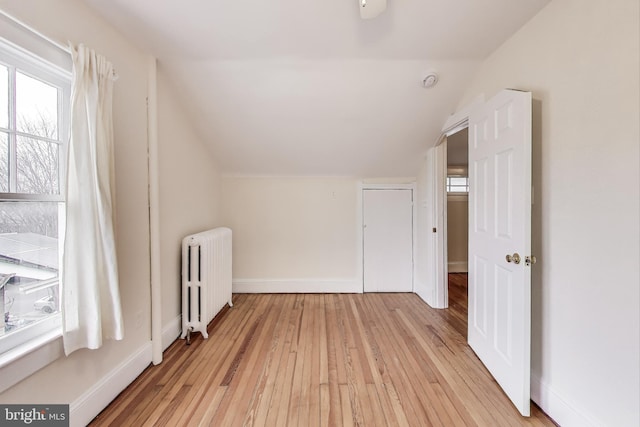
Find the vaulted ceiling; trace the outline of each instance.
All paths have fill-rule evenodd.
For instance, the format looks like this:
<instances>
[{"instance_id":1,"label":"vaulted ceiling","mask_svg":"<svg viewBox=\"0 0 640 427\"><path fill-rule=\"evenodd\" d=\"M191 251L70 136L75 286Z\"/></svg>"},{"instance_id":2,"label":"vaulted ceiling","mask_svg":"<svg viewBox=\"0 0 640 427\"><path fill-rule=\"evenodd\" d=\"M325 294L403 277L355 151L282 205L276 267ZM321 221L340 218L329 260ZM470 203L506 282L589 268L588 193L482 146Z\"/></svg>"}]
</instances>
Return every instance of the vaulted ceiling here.
<instances>
[{"instance_id":1,"label":"vaulted ceiling","mask_svg":"<svg viewBox=\"0 0 640 427\"><path fill-rule=\"evenodd\" d=\"M373 20L360 19L358 0L244 0L84 0L136 44L156 56L162 72L168 75L199 135L209 145L223 172L256 175L334 175L368 177L414 176L424 151L436 141L445 120L454 110L467 84L482 61L550 1L547 0L387 0L387 10ZM440 81L428 90L421 85L427 71L437 71Z\"/></svg>"}]
</instances>

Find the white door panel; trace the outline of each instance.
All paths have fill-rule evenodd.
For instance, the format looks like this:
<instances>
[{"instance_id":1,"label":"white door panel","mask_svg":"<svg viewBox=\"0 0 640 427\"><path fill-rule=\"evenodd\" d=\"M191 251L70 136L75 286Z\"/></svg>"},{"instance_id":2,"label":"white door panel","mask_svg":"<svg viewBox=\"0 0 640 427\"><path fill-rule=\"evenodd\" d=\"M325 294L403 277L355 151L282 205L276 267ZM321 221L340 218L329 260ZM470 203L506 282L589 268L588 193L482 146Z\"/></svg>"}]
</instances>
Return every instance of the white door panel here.
<instances>
[{"instance_id":1,"label":"white door panel","mask_svg":"<svg viewBox=\"0 0 640 427\"><path fill-rule=\"evenodd\" d=\"M412 189L395 189L391 190L365 189L363 193L363 226L364 292L411 292L413 287L413 216Z\"/></svg>"},{"instance_id":2,"label":"white door panel","mask_svg":"<svg viewBox=\"0 0 640 427\"><path fill-rule=\"evenodd\" d=\"M505 90L469 116L469 168L470 172L469 217L469 318L468 339L470 345L523 415L528 416L530 409L530 267L525 265L525 256L530 255L531 197L531 93ZM518 253L521 262L507 261L506 256Z\"/></svg>"}]
</instances>

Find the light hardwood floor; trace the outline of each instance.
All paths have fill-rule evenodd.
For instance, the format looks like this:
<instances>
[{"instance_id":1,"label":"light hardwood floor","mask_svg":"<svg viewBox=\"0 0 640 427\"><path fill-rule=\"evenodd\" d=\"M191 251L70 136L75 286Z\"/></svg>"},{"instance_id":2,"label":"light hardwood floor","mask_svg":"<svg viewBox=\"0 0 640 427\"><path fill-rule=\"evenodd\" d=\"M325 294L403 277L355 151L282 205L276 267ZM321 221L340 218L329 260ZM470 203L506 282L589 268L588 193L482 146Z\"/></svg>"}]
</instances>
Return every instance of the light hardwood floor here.
<instances>
[{"instance_id":1,"label":"light hardwood floor","mask_svg":"<svg viewBox=\"0 0 640 427\"><path fill-rule=\"evenodd\" d=\"M166 352L162 365L149 368L94 420L91 425L142 426L252 425L269 426L480 426L555 425L536 407L532 406L532 417L527 419L520 416L466 343L466 275L452 275L450 289L451 309L432 310L414 294L234 295L234 308L225 310L211 323L209 340L203 340L198 333L189 347L179 339Z\"/></svg>"}]
</instances>

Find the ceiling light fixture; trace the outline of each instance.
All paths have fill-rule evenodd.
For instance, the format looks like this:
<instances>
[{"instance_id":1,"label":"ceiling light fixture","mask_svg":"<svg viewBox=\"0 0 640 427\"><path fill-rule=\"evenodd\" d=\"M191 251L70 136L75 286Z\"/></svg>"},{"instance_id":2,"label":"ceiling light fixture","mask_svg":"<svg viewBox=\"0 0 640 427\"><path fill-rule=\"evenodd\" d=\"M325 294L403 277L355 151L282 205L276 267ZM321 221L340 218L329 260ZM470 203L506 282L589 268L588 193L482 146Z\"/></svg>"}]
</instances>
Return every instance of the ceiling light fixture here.
<instances>
[{"instance_id":1,"label":"ceiling light fixture","mask_svg":"<svg viewBox=\"0 0 640 427\"><path fill-rule=\"evenodd\" d=\"M362 19L372 19L376 17L382 13L386 8L387 0L359 0L359 5L360 15Z\"/></svg>"},{"instance_id":2,"label":"ceiling light fixture","mask_svg":"<svg viewBox=\"0 0 640 427\"><path fill-rule=\"evenodd\" d=\"M422 83L423 87L427 88L431 88L435 86L439 79L437 72L431 71L427 73L427 75L423 78Z\"/></svg>"}]
</instances>

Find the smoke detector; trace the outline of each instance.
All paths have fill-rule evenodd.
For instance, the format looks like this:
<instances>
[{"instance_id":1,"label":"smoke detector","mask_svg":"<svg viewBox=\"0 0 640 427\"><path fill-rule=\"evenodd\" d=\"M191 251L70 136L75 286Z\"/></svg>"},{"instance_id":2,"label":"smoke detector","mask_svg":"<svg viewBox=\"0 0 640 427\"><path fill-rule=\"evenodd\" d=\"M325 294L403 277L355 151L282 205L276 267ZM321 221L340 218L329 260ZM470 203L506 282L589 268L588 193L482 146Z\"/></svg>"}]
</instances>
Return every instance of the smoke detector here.
<instances>
[{"instance_id":1,"label":"smoke detector","mask_svg":"<svg viewBox=\"0 0 640 427\"><path fill-rule=\"evenodd\" d=\"M431 88L435 86L438 82L439 78L437 73L432 71L433 72L430 72L423 78L422 83L423 87L427 88Z\"/></svg>"}]
</instances>

